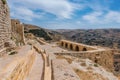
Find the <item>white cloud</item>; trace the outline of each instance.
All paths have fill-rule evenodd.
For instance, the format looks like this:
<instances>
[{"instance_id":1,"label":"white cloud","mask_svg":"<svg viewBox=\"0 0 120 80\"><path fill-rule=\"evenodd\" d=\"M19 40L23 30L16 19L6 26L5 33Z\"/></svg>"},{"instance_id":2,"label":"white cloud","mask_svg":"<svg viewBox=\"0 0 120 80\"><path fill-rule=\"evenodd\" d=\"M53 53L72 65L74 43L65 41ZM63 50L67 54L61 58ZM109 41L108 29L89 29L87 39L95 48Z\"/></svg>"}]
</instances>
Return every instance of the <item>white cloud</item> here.
<instances>
[{"instance_id":1,"label":"white cloud","mask_svg":"<svg viewBox=\"0 0 120 80\"><path fill-rule=\"evenodd\" d=\"M83 20L85 20L89 22L94 24L94 23L98 22L97 23L100 21L99 18L103 13L101 12L94 12L83 16Z\"/></svg>"},{"instance_id":2,"label":"white cloud","mask_svg":"<svg viewBox=\"0 0 120 80\"><path fill-rule=\"evenodd\" d=\"M31 14L30 9L31 11L34 10L41 10L48 13L52 14L60 18L71 18L71 16L72 16L75 9L77 9L78 5L76 5L72 3L67 0L34 0L36 1L32 0L8 0L9 4L13 7L10 8L14 8L14 7L18 8L18 10L17 11L21 13L18 14L22 14L22 12L19 11L23 10L21 8L19 9L19 7L24 7L25 9L29 9L28 13L26 12L25 11L25 16L27 14L27 16L32 16L30 15L28 15L29 12ZM12 12L15 12L15 10L12 10Z\"/></svg>"},{"instance_id":3,"label":"white cloud","mask_svg":"<svg viewBox=\"0 0 120 80\"><path fill-rule=\"evenodd\" d=\"M106 16L104 17L106 22L113 22L120 23L120 12L114 11L109 11L108 14L104 15Z\"/></svg>"},{"instance_id":4,"label":"white cloud","mask_svg":"<svg viewBox=\"0 0 120 80\"><path fill-rule=\"evenodd\" d=\"M19 19L30 21L32 21L32 19L41 17L37 14L36 14L31 10L27 8L21 7L18 8L14 8L14 12L11 13L11 16Z\"/></svg>"},{"instance_id":5,"label":"white cloud","mask_svg":"<svg viewBox=\"0 0 120 80\"><path fill-rule=\"evenodd\" d=\"M83 16L83 20L84 20L91 24L103 24L116 23L120 23L120 15L119 17L120 13L120 12L114 11L108 11L107 13L101 12L93 12L89 14Z\"/></svg>"}]
</instances>

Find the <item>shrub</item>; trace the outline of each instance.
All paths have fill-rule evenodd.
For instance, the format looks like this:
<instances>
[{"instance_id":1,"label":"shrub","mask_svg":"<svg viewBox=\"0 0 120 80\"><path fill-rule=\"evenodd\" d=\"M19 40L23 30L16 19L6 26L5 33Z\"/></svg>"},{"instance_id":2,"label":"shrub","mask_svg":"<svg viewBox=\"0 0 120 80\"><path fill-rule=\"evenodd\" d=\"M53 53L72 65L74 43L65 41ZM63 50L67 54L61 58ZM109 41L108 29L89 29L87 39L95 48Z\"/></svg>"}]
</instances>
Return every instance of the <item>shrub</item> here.
<instances>
[{"instance_id":1,"label":"shrub","mask_svg":"<svg viewBox=\"0 0 120 80\"><path fill-rule=\"evenodd\" d=\"M38 37L42 37L46 40L52 40L51 37L47 34L48 33L44 31L46 30L40 29L32 29L34 30L30 30L28 31Z\"/></svg>"},{"instance_id":2,"label":"shrub","mask_svg":"<svg viewBox=\"0 0 120 80\"><path fill-rule=\"evenodd\" d=\"M6 4L6 0L2 0L3 4Z\"/></svg>"},{"instance_id":3,"label":"shrub","mask_svg":"<svg viewBox=\"0 0 120 80\"><path fill-rule=\"evenodd\" d=\"M98 67L98 64L94 64L95 67Z\"/></svg>"},{"instance_id":4,"label":"shrub","mask_svg":"<svg viewBox=\"0 0 120 80\"><path fill-rule=\"evenodd\" d=\"M13 55L18 53L15 51L13 52L12 52L8 55Z\"/></svg>"}]
</instances>

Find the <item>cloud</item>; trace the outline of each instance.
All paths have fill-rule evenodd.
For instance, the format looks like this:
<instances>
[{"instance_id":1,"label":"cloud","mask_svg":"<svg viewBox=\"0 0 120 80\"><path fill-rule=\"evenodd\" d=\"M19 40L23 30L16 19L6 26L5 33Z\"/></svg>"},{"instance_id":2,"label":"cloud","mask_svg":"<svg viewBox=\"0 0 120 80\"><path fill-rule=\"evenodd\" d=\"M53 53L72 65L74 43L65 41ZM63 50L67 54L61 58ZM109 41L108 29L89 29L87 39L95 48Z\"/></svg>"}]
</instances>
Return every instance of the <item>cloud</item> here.
<instances>
[{"instance_id":1,"label":"cloud","mask_svg":"<svg viewBox=\"0 0 120 80\"><path fill-rule=\"evenodd\" d=\"M119 17L120 13L120 12L116 11L108 11L107 13L103 12L93 12L83 16L82 19L83 17L83 21L84 20L91 24L103 24L116 23L120 23L120 15Z\"/></svg>"},{"instance_id":2,"label":"cloud","mask_svg":"<svg viewBox=\"0 0 120 80\"><path fill-rule=\"evenodd\" d=\"M76 9L77 9L78 5L73 4L75 3L70 2L67 0L34 0L36 1L32 0L8 0L9 4L13 7L10 7L15 9L14 11L13 9L11 13L15 13L16 11L20 12L17 14L22 14L23 15L23 13L21 11L22 9L23 11L25 7L26 10L27 8L28 14L27 12L24 13L26 15L27 14L28 17L32 15L33 16L32 13L33 15L33 10L37 10L40 11L38 10L42 11L41 10L47 13L55 15L56 17L63 18L67 18L67 19L71 18L71 17ZM28 15L29 12L31 14L31 15ZM16 9L17 7L18 9L17 11ZM28 10L29 8L29 11Z\"/></svg>"},{"instance_id":3,"label":"cloud","mask_svg":"<svg viewBox=\"0 0 120 80\"><path fill-rule=\"evenodd\" d=\"M120 12L116 11L109 11L104 17L106 22L113 22L120 23Z\"/></svg>"},{"instance_id":4,"label":"cloud","mask_svg":"<svg viewBox=\"0 0 120 80\"><path fill-rule=\"evenodd\" d=\"M8 0L9 5L11 10L11 17L14 18L20 19L23 23L24 22L32 24L30 23L37 25L42 25L44 28L44 26L47 28L82 28L93 28L96 26L100 26L105 25L109 26L109 24L114 24L117 26L119 26L120 24L120 19L119 14L120 16L120 11L117 10L116 12L114 9L114 11L109 7L111 7L110 2L115 0L34 0ZM49 23L52 21L54 23Z\"/></svg>"},{"instance_id":5,"label":"cloud","mask_svg":"<svg viewBox=\"0 0 120 80\"><path fill-rule=\"evenodd\" d=\"M93 12L89 14L83 16L83 20L85 20L89 22L89 23L93 23L93 24L97 22L97 24L100 20L99 17L104 13L101 12Z\"/></svg>"},{"instance_id":6,"label":"cloud","mask_svg":"<svg viewBox=\"0 0 120 80\"><path fill-rule=\"evenodd\" d=\"M27 8L21 7L16 7L18 8L14 8L14 10L11 14L11 15L13 18L17 18L23 20L32 21L32 19L36 18L40 18L40 15L39 15L35 13L31 10Z\"/></svg>"}]
</instances>

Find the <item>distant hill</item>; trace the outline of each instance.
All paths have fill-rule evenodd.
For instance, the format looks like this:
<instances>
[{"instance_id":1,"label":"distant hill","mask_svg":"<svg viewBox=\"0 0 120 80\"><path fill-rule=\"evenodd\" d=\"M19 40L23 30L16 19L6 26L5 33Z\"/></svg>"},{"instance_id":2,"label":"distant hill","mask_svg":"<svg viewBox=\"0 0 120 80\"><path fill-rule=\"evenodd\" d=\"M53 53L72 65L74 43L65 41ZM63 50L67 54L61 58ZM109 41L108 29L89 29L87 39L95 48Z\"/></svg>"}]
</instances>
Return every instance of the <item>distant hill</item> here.
<instances>
[{"instance_id":1,"label":"distant hill","mask_svg":"<svg viewBox=\"0 0 120 80\"><path fill-rule=\"evenodd\" d=\"M61 29L53 30L45 29L41 27L29 24L24 24L25 28L25 33L31 33L38 37L42 37L46 40L50 40L57 41L61 39L66 39L80 43L86 44L89 45L94 45L101 46L105 47L116 48L116 47L120 49L120 29L91 29L87 30L81 29Z\"/></svg>"},{"instance_id":2,"label":"distant hill","mask_svg":"<svg viewBox=\"0 0 120 80\"><path fill-rule=\"evenodd\" d=\"M81 43L87 44L90 45L96 45L101 46L114 48L112 47L118 47L120 50L120 29L97 29L93 30L91 29L87 30L83 30L82 28L82 30L78 29L74 30L71 30L67 29L69 30L65 30L63 29L64 30L60 29L62 30L55 30L65 36L67 39Z\"/></svg>"},{"instance_id":3,"label":"distant hill","mask_svg":"<svg viewBox=\"0 0 120 80\"><path fill-rule=\"evenodd\" d=\"M31 33L37 37L41 37L45 39L45 40L49 40L56 41L61 39L62 38L64 37L59 33L55 31L46 29L43 28L35 25L28 24L24 24L25 33Z\"/></svg>"}]
</instances>

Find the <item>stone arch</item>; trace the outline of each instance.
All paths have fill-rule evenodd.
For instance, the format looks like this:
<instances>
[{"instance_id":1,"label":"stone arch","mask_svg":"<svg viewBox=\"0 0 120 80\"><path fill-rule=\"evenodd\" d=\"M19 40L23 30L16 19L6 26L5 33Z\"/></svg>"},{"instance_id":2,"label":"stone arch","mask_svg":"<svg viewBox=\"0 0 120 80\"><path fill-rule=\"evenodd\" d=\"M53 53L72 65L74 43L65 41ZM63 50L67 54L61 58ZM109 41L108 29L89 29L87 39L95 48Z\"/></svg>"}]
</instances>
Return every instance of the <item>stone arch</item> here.
<instances>
[{"instance_id":1,"label":"stone arch","mask_svg":"<svg viewBox=\"0 0 120 80\"><path fill-rule=\"evenodd\" d=\"M83 51L87 51L87 49L85 47L81 50Z\"/></svg>"},{"instance_id":2,"label":"stone arch","mask_svg":"<svg viewBox=\"0 0 120 80\"><path fill-rule=\"evenodd\" d=\"M79 47L77 45L75 48L75 51L79 51Z\"/></svg>"},{"instance_id":3,"label":"stone arch","mask_svg":"<svg viewBox=\"0 0 120 80\"><path fill-rule=\"evenodd\" d=\"M61 42L61 46L64 46L64 42Z\"/></svg>"},{"instance_id":4,"label":"stone arch","mask_svg":"<svg viewBox=\"0 0 120 80\"><path fill-rule=\"evenodd\" d=\"M70 44L70 50L73 50L73 46L74 45Z\"/></svg>"},{"instance_id":5,"label":"stone arch","mask_svg":"<svg viewBox=\"0 0 120 80\"><path fill-rule=\"evenodd\" d=\"M68 48L68 43L65 43L65 48Z\"/></svg>"}]
</instances>

